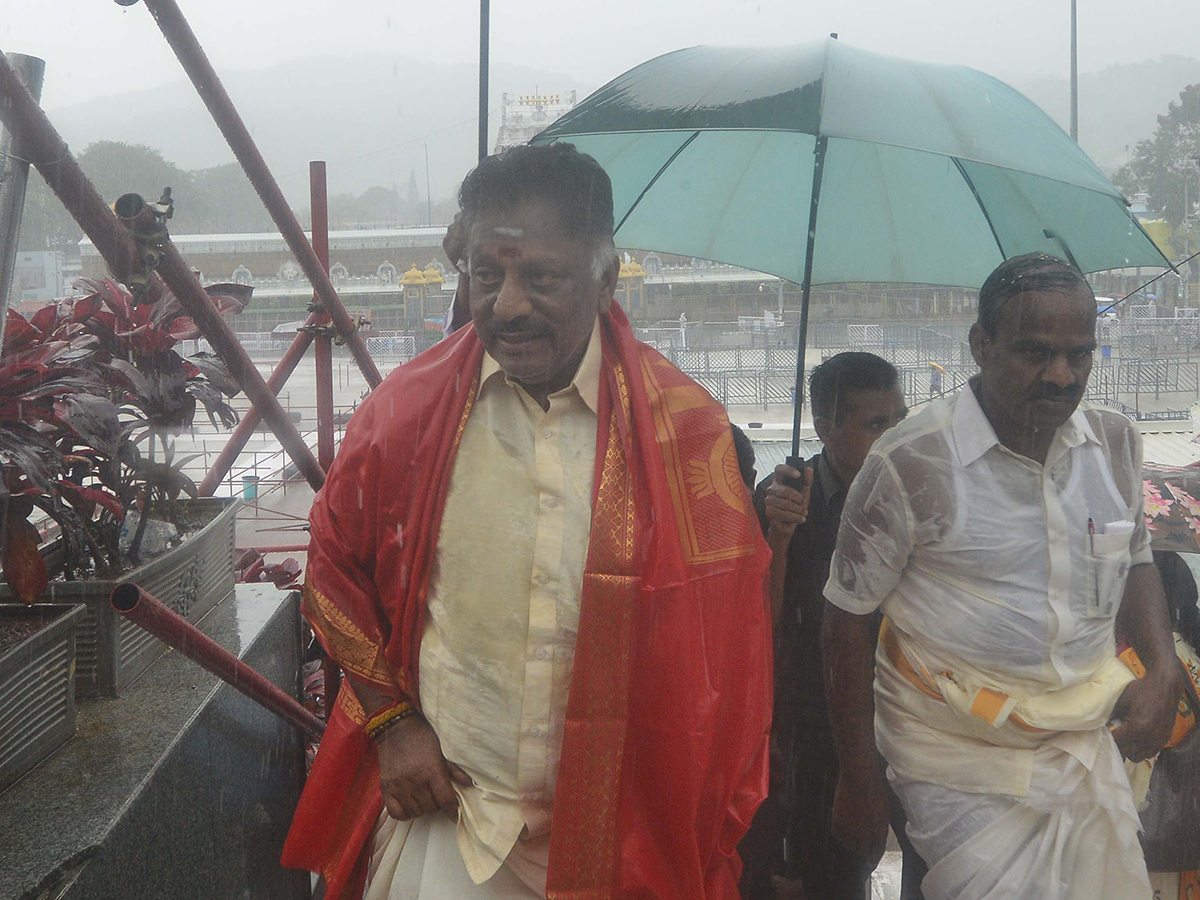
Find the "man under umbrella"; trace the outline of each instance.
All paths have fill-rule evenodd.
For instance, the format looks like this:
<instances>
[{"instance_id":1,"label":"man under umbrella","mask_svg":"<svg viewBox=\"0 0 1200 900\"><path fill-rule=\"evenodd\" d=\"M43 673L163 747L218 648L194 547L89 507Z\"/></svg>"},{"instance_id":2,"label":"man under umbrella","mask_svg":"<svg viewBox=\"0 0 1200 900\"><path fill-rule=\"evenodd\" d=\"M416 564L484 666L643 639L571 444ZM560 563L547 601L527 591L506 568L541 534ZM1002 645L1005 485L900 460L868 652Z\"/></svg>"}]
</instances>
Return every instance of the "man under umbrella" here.
<instances>
[{"instance_id":1,"label":"man under umbrella","mask_svg":"<svg viewBox=\"0 0 1200 900\"><path fill-rule=\"evenodd\" d=\"M878 859L862 859L847 849L830 832L838 767L824 688L820 641L825 587L846 492L875 441L907 415L896 367L878 356L862 351L836 354L812 370L808 394L817 433L823 444L822 452L808 460L803 475L785 464L760 484L754 499L773 552L771 594L775 627L775 714L772 729L772 790L743 843L743 894L750 900L782 900L796 895L824 900L866 900L869 896L869 877ZM918 861L906 853L907 880L919 882ZM795 489L784 479L803 478L808 491Z\"/></svg>"},{"instance_id":2,"label":"man under umbrella","mask_svg":"<svg viewBox=\"0 0 1200 900\"><path fill-rule=\"evenodd\" d=\"M598 163L568 145L517 147L482 162L462 183L460 202L472 323L394 373L358 408L314 509L303 611L346 677L284 849L284 863L322 872L329 900L366 896L370 900L490 900L535 897L737 900L737 845L765 791L770 694L769 621L764 589L768 553L740 476L728 419L710 395L635 337L613 294L617 273L610 180Z\"/></svg>"}]
</instances>

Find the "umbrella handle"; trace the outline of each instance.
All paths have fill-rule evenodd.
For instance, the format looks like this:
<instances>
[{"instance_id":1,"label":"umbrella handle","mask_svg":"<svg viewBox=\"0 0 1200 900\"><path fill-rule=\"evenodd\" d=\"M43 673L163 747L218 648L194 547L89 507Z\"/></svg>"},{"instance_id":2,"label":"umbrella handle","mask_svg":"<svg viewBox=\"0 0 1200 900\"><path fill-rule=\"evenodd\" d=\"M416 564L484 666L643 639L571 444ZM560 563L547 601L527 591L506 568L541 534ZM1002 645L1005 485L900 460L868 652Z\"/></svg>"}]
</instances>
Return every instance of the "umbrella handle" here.
<instances>
[{"instance_id":1,"label":"umbrella handle","mask_svg":"<svg viewBox=\"0 0 1200 900\"><path fill-rule=\"evenodd\" d=\"M806 460L798 456L788 456L785 461L787 465L800 472L803 473L806 467ZM803 490L803 476L791 478L783 478L779 479L780 483L797 490Z\"/></svg>"}]
</instances>

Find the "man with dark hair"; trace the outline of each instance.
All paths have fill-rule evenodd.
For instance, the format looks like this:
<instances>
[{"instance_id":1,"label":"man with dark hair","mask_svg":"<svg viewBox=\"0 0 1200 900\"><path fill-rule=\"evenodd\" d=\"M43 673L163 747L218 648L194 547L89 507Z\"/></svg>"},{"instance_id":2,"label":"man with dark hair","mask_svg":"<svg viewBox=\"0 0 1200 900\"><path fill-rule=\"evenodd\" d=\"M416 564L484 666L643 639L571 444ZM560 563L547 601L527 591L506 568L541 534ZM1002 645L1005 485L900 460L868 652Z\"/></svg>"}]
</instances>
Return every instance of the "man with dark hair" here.
<instances>
[{"instance_id":1,"label":"man with dark hair","mask_svg":"<svg viewBox=\"0 0 1200 900\"><path fill-rule=\"evenodd\" d=\"M1160 580L1153 564L1143 510L1140 434L1123 415L1082 402L1095 348L1096 303L1079 270L1053 257L1035 253L1003 262L983 285L969 344L981 372L961 391L892 430L874 445L847 497L825 594L824 643L830 709L840 764L832 827L849 848L872 853L882 848L888 824L888 800L876 747L888 763L887 775L908 816L908 836L931 868L922 886L928 900L989 897L993 900L1124 900L1151 896L1138 838L1139 821L1120 756L1138 761L1156 753L1169 736L1181 687ZM1114 625L1127 637L1147 669L1139 681L1114 656ZM876 653L874 615L885 615Z\"/></svg>"},{"instance_id":2,"label":"man with dark hair","mask_svg":"<svg viewBox=\"0 0 1200 900\"><path fill-rule=\"evenodd\" d=\"M747 870L742 882L748 900L803 896L825 900L867 900L870 876L877 860L862 860L841 845L829 832L834 790L837 782L837 762L825 698L820 641L824 589L846 492L873 443L907 414L894 365L871 353L846 352L834 356L813 369L809 381L809 399L822 451L807 462L804 474L782 465L757 488L756 503L774 555L771 568L771 597L775 631L776 688L772 743L772 779L769 799L757 816L746 842ZM806 508L803 493L780 479L805 478L811 486Z\"/></svg>"},{"instance_id":3,"label":"man with dark hair","mask_svg":"<svg viewBox=\"0 0 1200 900\"><path fill-rule=\"evenodd\" d=\"M732 432L720 404L652 349L638 342L613 296L617 275L610 182L600 166L568 145L518 147L486 160L462 183L460 235L471 324L391 374L357 410L314 508L303 608L318 637L347 674L284 850L285 863L322 872L328 899L406 900L518 900L529 897L640 897L667 900L737 900L737 844L765 792L769 706L769 618L764 592L768 553L738 471Z\"/></svg>"}]
</instances>

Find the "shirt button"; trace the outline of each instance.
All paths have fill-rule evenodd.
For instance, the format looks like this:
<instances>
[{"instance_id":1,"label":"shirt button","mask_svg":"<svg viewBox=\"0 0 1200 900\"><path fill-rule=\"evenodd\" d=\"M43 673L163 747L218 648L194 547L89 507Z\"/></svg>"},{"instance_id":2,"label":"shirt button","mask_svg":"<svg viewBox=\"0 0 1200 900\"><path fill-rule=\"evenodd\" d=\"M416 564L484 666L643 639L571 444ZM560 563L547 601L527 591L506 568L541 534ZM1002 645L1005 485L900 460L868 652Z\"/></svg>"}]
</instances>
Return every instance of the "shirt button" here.
<instances>
[{"instance_id":1,"label":"shirt button","mask_svg":"<svg viewBox=\"0 0 1200 900\"><path fill-rule=\"evenodd\" d=\"M553 431L549 429L542 430L542 437L549 440L553 435Z\"/></svg>"},{"instance_id":2,"label":"shirt button","mask_svg":"<svg viewBox=\"0 0 1200 900\"><path fill-rule=\"evenodd\" d=\"M558 501L555 498L551 497L546 501L549 508L554 508L558 505Z\"/></svg>"},{"instance_id":3,"label":"shirt button","mask_svg":"<svg viewBox=\"0 0 1200 900\"><path fill-rule=\"evenodd\" d=\"M529 730L529 735L533 737L537 737L541 734L541 729L537 726L532 726Z\"/></svg>"},{"instance_id":4,"label":"shirt button","mask_svg":"<svg viewBox=\"0 0 1200 900\"><path fill-rule=\"evenodd\" d=\"M547 575L543 573L538 575L536 580L541 584L544 585L548 583L549 579Z\"/></svg>"},{"instance_id":5,"label":"shirt button","mask_svg":"<svg viewBox=\"0 0 1200 900\"><path fill-rule=\"evenodd\" d=\"M538 660L544 660L547 656L547 652L545 648L541 648L536 651L535 656Z\"/></svg>"}]
</instances>

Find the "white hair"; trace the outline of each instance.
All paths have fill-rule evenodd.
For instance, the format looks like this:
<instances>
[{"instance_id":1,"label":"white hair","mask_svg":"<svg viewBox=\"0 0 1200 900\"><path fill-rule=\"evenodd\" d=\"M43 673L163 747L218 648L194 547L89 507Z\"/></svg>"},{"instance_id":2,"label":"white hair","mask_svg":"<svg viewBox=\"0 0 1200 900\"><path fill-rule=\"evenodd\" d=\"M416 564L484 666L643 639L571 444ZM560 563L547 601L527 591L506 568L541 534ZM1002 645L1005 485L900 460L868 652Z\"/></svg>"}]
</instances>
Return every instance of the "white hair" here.
<instances>
[{"instance_id":1,"label":"white hair","mask_svg":"<svg viewBox=\"0 0 1200 900\"><path fill-rule=\"evenodd\" d=\"M614 262L619 258L615 246L611 240L601 240L593 257L591 268L593 276L598 280L602 279Z\"/></svg>"}]
</instances>

